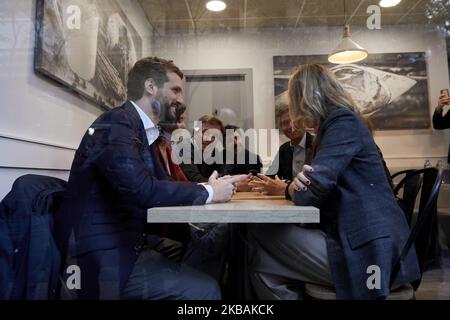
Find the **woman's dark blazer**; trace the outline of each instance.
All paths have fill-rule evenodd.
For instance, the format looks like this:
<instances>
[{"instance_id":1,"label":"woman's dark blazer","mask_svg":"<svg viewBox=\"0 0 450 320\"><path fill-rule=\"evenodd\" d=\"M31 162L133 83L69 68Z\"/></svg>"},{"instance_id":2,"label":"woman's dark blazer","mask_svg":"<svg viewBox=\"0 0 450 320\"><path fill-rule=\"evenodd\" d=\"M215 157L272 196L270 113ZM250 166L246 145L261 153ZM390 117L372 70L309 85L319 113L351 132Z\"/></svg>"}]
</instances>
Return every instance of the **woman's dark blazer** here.
<instances>
[{"instance_id":1,"label":"woman's dark blazer","mask_svg":"<svg viewBox=\"0 0 450 320\"><path fill-rule=\"evenodd\" d=\"M409 227L403 212L397 204L387 178L374 141L367 127L356 113L346 109L338 108L323 121L318 131L315 154L312 164L314 172L305 174L312 182L307 191L294 192L293 199L296 205L313 206L320 208L321 224L327 235L327 248L332 275L335 285L338 299L374 299L386 297L389 293L391 271L410 233ZM421 277L414 247L402 264L399 272L393 284L409 283ZM379 288L372 288L374 276L378 267L381 275Z\"/></svg>"}]
</instances>

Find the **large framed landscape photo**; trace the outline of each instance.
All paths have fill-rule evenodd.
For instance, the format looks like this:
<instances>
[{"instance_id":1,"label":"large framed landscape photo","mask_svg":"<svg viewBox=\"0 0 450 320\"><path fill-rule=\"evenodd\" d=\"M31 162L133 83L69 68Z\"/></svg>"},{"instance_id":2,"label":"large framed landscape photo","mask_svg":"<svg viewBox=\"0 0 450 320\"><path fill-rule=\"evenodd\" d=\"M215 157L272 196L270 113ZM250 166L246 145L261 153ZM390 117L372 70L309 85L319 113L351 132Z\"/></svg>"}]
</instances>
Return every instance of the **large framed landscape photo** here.
<instances>
[{"instance_id":1,"label":"large framed landscape photo","mask_svg":"<svg viewBox=\"0 0 450 320\"><path fill-rule=\"evenodd\" d=\"M275 56L273 59L274 67L275 97L275 108L287 101L286 91L288 87L289 76L298 65L306 63L322 63L331 69L359 106L363 114L369 116L375 130L404 130L427 129L431 127L430 118L426 56L424 52L409 52L407 53L395 53L369 54L368 58L361 63L338 65L329 63L326 55Z\"/></svg>"},{"instance_id":2,"label":"large framed landscape photo","mask_svg":"<svg viewBox=\"0 0 450 320\"><path fill-rule=\"evenodd\" d=\"M35 71L53 79L100 106L109 109L121 104L126 100L126 84L128 71L138 59L142 58L142 39L121 8L117 0L37 0L35 66Z\"/></svg>"}]
</instances>

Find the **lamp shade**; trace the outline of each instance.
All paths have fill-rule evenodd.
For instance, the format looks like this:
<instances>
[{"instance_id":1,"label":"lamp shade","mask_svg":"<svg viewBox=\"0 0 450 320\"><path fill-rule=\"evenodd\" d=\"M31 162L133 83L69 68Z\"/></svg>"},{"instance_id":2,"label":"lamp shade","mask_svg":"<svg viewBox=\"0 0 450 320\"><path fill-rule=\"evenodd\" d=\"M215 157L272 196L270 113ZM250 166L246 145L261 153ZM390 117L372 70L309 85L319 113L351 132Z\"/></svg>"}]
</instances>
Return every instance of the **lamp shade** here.
<instances>
[{"instance_id":1,"label":"lamp shade","mask_svg":"<svg viewBox=\"0 0 450 320\"><path fill-rule=\"evenodd\" d=\"M343 37L339 44L336 46L328 57L328 61L332 63L338 64L342 64L353 63L364 60L368 56L368 52L362 47L355 42L350 38L349 30L349 26L345 24L343 32Z\"/></svg>"},{"instance_id":2,"label":"lamp shade","mask_svg":"<svg viewBox=\"0 0 450 320\"><path fill-rule=\"evenodd\" d=\"M401 2L401 0L381 0L379 4L382 7L391 7L395 6Z\"/></svg>"}]
</instances>

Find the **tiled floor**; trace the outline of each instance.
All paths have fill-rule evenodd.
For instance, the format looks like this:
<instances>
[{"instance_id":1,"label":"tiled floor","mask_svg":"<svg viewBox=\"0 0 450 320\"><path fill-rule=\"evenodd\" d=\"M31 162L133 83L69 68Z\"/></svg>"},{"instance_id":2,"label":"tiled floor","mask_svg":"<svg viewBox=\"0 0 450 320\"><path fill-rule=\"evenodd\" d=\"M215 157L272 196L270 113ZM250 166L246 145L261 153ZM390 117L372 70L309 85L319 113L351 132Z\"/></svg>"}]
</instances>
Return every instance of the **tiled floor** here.
<instances>
[{"instance_id":1,"label":"tiled floor","mask_svg":"<svg viewBox=\"0 0 450 320\"><path fill-rule=\"evenodd\" d=\"M434 268L429 270L425 272L422 279L422 283L416 293L416 300L450 300L450 252L446 251L443 255L441 268Z\"/></svg>"}]
</instances>

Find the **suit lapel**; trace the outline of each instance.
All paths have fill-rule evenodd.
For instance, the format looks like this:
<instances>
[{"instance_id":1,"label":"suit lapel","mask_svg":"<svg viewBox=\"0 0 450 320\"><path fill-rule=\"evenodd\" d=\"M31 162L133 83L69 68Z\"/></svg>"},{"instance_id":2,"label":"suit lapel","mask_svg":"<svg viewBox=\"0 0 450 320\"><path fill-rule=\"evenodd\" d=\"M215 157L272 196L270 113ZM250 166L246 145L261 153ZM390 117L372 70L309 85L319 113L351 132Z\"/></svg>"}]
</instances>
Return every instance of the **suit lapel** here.
<instances>
[{"instance_id":1,"label":"suit lapel","mask_svg":"<svg viewBox=\"0 0 450 320\"><path fill-rule=\"evenodd\" d=\"M312 160L313 160L314 154L313 142L314 138L310 133L306 132L305 151L305 163L307 164L311 164Z\"/></svg>"},{"instance_id":2,"label":"suit lapel","mask_svg":"<svg viewBox=\"0 0 450 320\"><path fill-rule=\"evenodd\" d=\"M169 180L168 176L163 168L162 163L160 162L156 151L157 145L156 141L151 145L150 146L150 159L152 160L155 170L155 175L158 179L163 180Z\"/></svg>"},{"instance_id":3,"label":"suit lapel","mask_svg":"<svg viewBox=\"0 0 450 320\"><path fill-rule=\"evenodd\" d=\"M285 163L288 164L284 167L285 177L290 180L291 180L294 178L292 177L293 159L294 148L291 143L292 142L289 142L287 150L289 152L285 152ZM281 165L284 162L280 162Z\"/></svg>"},{"instance_id":4,"label":"suit lapel","mask_svg":"<svg viewBox=\"0 0 450 320\"><path fill-rule=\"evenodd\" d=\"M149 144L143 123L138 113L135 108L129 100L123 106L125 111L128 115L133 127L137 129L138 140L139 139L138 143L141 144L140 152L148 169L152 174L152 175L161 180L167 180L168 178L164 171L162 166L157 157L156 150L156 141L150 145Z\"/></svg>"},{"instance_id":5,"label":"suit lapel","mask_svg":"<svg viewBox=\"0 0 450 320\"><path fill-rule=\"evenodd\" d=\"M140 117L137 111L130 101L127 101L123 106L126 113L131 121L133 128L136 128L137 130L138 137L144 146L148 146L149 145L144 126Z\"/></svg>"}]
</instances>

